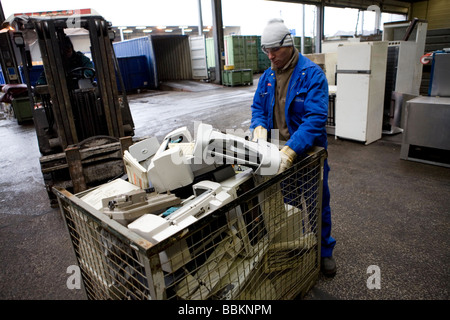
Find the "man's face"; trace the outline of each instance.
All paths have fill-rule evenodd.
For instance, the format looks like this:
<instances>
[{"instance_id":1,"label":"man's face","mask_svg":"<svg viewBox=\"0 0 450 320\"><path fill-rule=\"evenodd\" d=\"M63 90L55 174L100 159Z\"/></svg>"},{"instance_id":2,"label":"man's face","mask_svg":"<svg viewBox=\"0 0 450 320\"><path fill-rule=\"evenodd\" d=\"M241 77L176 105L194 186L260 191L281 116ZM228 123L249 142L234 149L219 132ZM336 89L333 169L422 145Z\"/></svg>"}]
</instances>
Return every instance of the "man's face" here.
<instances>
[{"instance_id":1,"label":"man's face","mask_svg":"<svg viewBox=\"0 0 450 320\"><path fill-rule=\"evenodd\" d=\"M72 56L73 52L72 48L70 47L65 47L63 50L65 58L70 58Z\"/></svg>"},{"instance_id":2,"label":"man's face","mask_svg":"<svg viewBox=\"0 0 450 320\"><path fill-rule=\"evenodd\" d=\"M274 49L267 49L267 53L268 57L272 63L274 65L279 69L283 68L290 59L292 55L292 53L293 47L289 46L290 47L281 47Z\"/></svg>"}]
</instances>

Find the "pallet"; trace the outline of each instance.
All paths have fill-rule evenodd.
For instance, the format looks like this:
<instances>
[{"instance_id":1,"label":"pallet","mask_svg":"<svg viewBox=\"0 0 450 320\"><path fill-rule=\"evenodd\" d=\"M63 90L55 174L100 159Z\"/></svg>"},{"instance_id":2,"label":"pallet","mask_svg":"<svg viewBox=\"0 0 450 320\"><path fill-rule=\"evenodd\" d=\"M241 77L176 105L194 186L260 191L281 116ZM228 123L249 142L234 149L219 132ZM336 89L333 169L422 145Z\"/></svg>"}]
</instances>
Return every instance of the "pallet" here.
<instances>
[{"instance_id":1,"label":"pallet","mask_svg":"<svg viewBox=\"0 0 450 320\"><path fill-rule=\"evenodd\" d=\"M69 146L62 152L54 154L42 156L40 159L41 171L44 177L45 184L50 200L52 207L57 204L56 199L52 191L52 187L62 187L70 189L75 193L80 192L99 184L122 175L125 173L123 158L123 153L132 143L132 137L117 138L106 136L95 136L85 140L78 144Z\"/></svg>"}]
</instances>

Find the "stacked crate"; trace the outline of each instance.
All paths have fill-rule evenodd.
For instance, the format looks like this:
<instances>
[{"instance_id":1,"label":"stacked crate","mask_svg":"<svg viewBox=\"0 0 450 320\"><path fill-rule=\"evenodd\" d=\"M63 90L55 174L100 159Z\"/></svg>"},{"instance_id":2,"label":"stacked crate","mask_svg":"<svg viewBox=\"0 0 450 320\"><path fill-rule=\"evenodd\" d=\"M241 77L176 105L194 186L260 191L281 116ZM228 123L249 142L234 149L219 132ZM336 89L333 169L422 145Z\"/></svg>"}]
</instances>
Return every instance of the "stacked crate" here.
<instances>
[{"instance_id":1,"label":"stacked crate","mask_svg":"<svg viewBox=\"0 0 450 320\"><path fill-rule=\"evenodd\" d=\"M304 50L303 54L309 54L313 52L313 42L311 37L305 37L304 42ZM301 51L301 37L293 37L294 39L294 45L300 53Z\"/></svg>"},{"instance_id":2,"label":"stacked crate","mask_svg":"<svg viewBox=\"0 0 450 320\"><path fill-rule=\"evenodd\" d=\"M225 53L225 63L228 65L234 65L234 69L250 69L257 73L258 69L258 46L257 36L246 36L233 35L224 37Z\"/></svg>"},{"instance_id":3,"label":"stacked crate","mask_svg":"<svg viewBox=\"0 0 450 320\"><path fill-rule=\"evenodd\" d=\"M258 37L257 43L258 49L258 68L259 72L263 72L272 65L267 55L262 51L261 46L261 37Z\"/></svg>"},{"instance_id":4,"label":"stacked crate","mask_svg":"<svg viewBox=\"0 0 450 320\"><path fill-rule=\"evenodd\" d=\"M267 56L261 49L261 36L237 35L224 36L225 56L225 65L230 66L234 66L234 70L247 69L251 69L253 73L261 73L271 66L271 62ZM214 38L207 38L206 41L207 63L209 69L215 67L215 61ZM311 37L305 37L304 50L304 54L312 53L313 49L313 42ZM301 53L301 37L294 37L294 45Z\"/></svg>"}]
</instances>

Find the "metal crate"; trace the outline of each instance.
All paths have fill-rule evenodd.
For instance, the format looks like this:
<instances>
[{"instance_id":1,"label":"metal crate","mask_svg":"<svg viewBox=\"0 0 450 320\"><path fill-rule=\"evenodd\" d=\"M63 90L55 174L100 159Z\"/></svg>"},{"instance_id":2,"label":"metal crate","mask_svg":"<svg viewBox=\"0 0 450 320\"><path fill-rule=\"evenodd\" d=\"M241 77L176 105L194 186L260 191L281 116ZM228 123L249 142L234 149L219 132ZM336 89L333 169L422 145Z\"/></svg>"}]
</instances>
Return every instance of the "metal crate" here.
<instances>
[{"instance_id":1,"label":"metal crate","mask_svg":"<svg viewBox=\"0 0 450 320\"><path fill-rule=\"evenodd\" d=\"M223 85L232 87L235 86L253 85L253 76L252 69L234 69L230 70L223 70L222 73L222 79Z\"/></svg>"},{"instance_id":2,"label":"metal crate","mask_svg":"<svg viewBox=\"0 0 450 320\"><path fill-rule=\"evenodd\" d=\"M92 208L80 198L80 194L74 195L63 189L55 189L63 218L67 227L82 276L83 284L88 299L181 299L189 300L226 299L265 300L290 299L304 295L315 283L319 275L320 263L321 206L323 178L323 166L326 150L317 148L287 171L270 178L253 177L239 187L236 199L202 218L174 235L154 245L103 213Z\"/></svg>"}]
</instances>

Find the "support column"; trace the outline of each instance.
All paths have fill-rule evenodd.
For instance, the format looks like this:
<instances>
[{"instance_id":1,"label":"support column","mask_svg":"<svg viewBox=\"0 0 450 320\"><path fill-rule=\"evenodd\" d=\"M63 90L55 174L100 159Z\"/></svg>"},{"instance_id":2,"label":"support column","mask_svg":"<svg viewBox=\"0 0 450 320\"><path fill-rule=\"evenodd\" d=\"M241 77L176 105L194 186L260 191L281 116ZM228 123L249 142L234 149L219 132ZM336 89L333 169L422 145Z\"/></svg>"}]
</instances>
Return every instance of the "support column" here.
<instances>
[{"instance_id":1,"label":"support column","mask_svg":"<svg viewBox=\"0 0 450 320\"><path fill-rule=\"evenodd\" d=\"M322 43L324 32L324 7L323 2L316 6L317 8L316 24L316 28L317 32L315 38L315 53L321 53Z\"/></svg>"},{"instance_id":2,"label":"support column","mask_svg":"<svg viewBox=\"0 0 450 320\"><path fill-rule=\"evenodd\" d=\"M200 35L200 37L203 33L203 24L202 13L201 0L198 0L198 8L199 14L198 31L198 35ZM184 32L184 29L183 30Z\"/></svg>"},{"instance_id":3,"label":"support column","mask_svg":"<svg viewBox=\"0 0 450 320\"><path fill-rule=\"evenodd\" d=\"M214 46L215 52L215 68L216 78L214 82L218 84L222 84L222 76L221 76L224 64L224 41L223 30L222 15L222 11L221 0L211 0L212 5L213 25Z\"/></svg>"}]
</instances>

